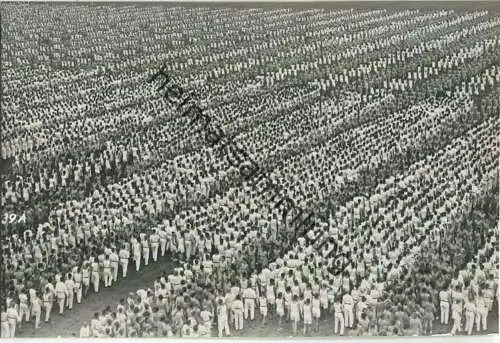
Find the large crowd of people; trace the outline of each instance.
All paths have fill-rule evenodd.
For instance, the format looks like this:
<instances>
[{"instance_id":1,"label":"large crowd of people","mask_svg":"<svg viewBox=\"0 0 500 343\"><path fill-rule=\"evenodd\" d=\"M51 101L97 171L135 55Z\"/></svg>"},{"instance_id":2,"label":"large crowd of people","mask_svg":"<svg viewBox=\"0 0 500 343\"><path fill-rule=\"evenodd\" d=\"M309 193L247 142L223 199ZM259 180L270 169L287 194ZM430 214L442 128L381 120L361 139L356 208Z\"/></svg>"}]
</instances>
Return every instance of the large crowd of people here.
<instances>
[{"instance_id":1,"label":"large crowd of people","mask_svg":"<svg viewBox=\"0 0 500 343\"><path fill-rule=\"evenodd\" d=\"M2 162L9 165L1 175L2 255L0 286L2 338L14 337L28 327L36 330L56 313L70 316L74 306L85 306L87 296L126 278L131 267L140 275L143 265L158 264L158 279L115 304L108 304L91 318L81 318L80 337L168 337L253 336L263 326L285 335L405 336L438 333L477 334L495 330L498 304L498 131L500 107L500 15L483 10L373 10L184 8L155 5L139 6L106 6L4 4L2 64ZM212 144L201 127L158 90L162 80L147 81L162 66L176 84L197 93L195 102L266 174L257 180L245 176L233 153L220 142ZM312 225L298 227L291 211L285 211L283 197L312 214ZM171 271L162 266L165 256L176 265Z\"/></svg>"}]
</instances>

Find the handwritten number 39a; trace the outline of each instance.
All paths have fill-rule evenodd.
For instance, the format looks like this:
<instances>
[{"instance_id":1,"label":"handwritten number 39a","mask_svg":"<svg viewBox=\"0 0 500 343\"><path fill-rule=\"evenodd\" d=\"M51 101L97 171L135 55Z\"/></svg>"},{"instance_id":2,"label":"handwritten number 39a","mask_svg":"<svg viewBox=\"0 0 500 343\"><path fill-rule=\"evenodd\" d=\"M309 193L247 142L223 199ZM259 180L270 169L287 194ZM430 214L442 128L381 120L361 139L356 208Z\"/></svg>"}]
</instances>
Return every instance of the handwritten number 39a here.
<instances>
[{"instance_id":1,"label":"handwritten number 39a","mask_svg":"<svg viewBox=\"0 0 500 343\"><path fill-rule=\"evenodd\" d=\"M25 214L24 214L18 218L17 214L13 213L4 213L2 219L2 224L14 223L16 220L17 219L18 219L17 222L25 222L26 219Z\"/></svg>"}]
</instances>

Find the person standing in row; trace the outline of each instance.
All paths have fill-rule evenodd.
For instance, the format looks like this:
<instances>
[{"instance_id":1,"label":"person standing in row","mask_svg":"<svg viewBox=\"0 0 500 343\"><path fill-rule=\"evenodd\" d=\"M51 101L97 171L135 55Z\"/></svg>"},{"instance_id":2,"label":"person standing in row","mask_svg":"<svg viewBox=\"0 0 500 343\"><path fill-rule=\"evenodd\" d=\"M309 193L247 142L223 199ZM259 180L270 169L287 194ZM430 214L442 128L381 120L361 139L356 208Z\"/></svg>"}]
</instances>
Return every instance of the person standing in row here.
<instances>
[{"instance_id":1,"label":"person standing in row","mask_svg":"<svg viewBox=\"0 0 500 343\"><path fill-rule=\"evenodd\" d=\"M90 288L90 281L91 275L89 265L87 261L84 261L82 269L82 281L83 293L85 297L86 297Z\"/></svg>"},{"instance_id":2,"label":"person standing in row","mask_svg":"<svg viewBox=\"0 0 500 343\"><path fill-rule=\"evenodd\" d=\"M71 273L68 273L65 283L67 297L66 298L66 305L70 311L73 307L74 297L75 287L75 283L74 281Z\"/></svg>"},{"instance_id":3,"label":"person standing in row","mask_svg":"<svg viewBox=\"0 0 500 343\"><path fill-rule=\"evenodd\" d=\"M453 304L451 308L452 312L453 326L451 332L452 335L454 335L462 330L462 313L463 309L462 300L460 299L455 299Z\"/></svg>"},{"instance_id":4,"label":"person standing in row","mask_svg":"<svg viewBox=\"0 0 500 343\"><path fill-rule=\"evenodd\" d=\"M127 275L128 265L130 257L130 253L128 249L127 250L125 244L120 251L119 254L120 261L122 269L122 276L124 279Z\"/></svg>"},{"instance_id":5,"label":"person standing in row","mask_svg":"<svg viewBox=\"0 0 500 343\"><path fill-rule=\"evenodd\" d=\"M259 298L259 303L260 313L262 317L262 325L265 325L266 323L267 316L268 312L268 304L267 297L265 292L262 292Z\"/></svg>"},{"instance_id":6,"label":"person standing in row","mask_svg":"<svg viewBox=\"0 0 500 343\"><path fill-rule=\"evenodd\" d=\"M116 248L114 246L109 257L112 270L112 282L115 282L115 284L118 280L118 274L120 258L116 252Z\"/></svg>"},{"instance_id":7,"label":"person standing in row","mask_svg":"<svg viewBox=\"0 0 500 343\"><path fill-rule=\"evenodd\" d=\"M471 336L473 328L476 310L476 306L473 300L474 299L469 298L469 301L466 302L465 307L465 317L466 321L465 330L469 336L470 334Z\"/></svg>"},{"instance_id":8,"label":"person standing in row","mask_svg":"<svg viewBox=\"0 0 500 343\"><path fill-rule=\"evenodd\" d=\"M321 315L321 305L320 294L316 292L313 296L311 303L312 309L312 316L314 323L314 329L316 332L319 331L319 323Z\"/></svg>"},{"instance_id":9,"label":"person standing in row","mask_svg":"<svg viewBox=\"0 0 500 343\"><path fill-rule=\"evenodd\" d=\"M94 288L94 292L97 293L98 293L99 289L100 278L99 271L99 263L92 258L91 259L91 269L92 283Z\"/></svg>"},{"instance_id":10,"label":"person standing in row","mask_svg":"<svg viewBox=\"0 0 500 343\"><path fill-rule=\"evenodd\" d=\"M226 336L230 336L230 331L228 323L227 310L227 308L223 300L224 299L219 299L217 305L217 311L218 331L219 337L223 337L224 332Z\"/></svg>"},{"instance_id":11,"label":"person standing in row","mask_svg":"<svg viewBox=\"0 0 500 343\"><path fill-rule=\"evenodd\" d=\"M2 308L0 313L1 327L0 337L3 338L11 338L10 333L10 327L8 317L8 313L5 307L2 304Z\"/></svg>"},{"instance_id":12,"label":"person standing in row","mask_svg":"<svg viewBox=\"0 0 500 343\"><path fill-rule=\"evenodd\" d=\"M298 323L300 320L300 312L299 299L297 295L294 295L290 304L290 319L292 323L292 330L294 335L298 334L297 333L298 327Z\"/></svg>"},{"instance_id":13,"label":"person standing in row","mask_svg":"<svg viewBox=\"0 0 500 343\"><path fill-rule=\"evenodd\" d=\"M109 255L106 255L104 260L103 263L103 271L104 283L104 287L111 287L113 278L112 269L111 263Z\"/></svg>"},{"instance_id":14,"label":"person standing in row","mask_svg":"<svg viewBox=\"0 0 500 343\"><path fill-rule=\"evenodd\" d=\"M49 322L54 300L53 293L50 288L51 287L46 287L43 296L43 304L45 311L45 322L47 323Z\"/></svg>"},{"instance_id":15,"label":"person standing in row","mask_svg":"<svg viewBox=\"0 0 500 343\"><path fill-rule=\"evenodd\" d=\"M344 318L342 304L340 301L340 297L336 295L333 306L334 310L334 333L337 334L343 335L344 333Z\"/></svg>"},{"instance_id":16,"label":"person standing in row","mask_svg":"<svg viewBox=\"0 0 500 343\"><path fill-rule=\"evenodd\" d=\"M138 238L133 237L131 242L132 246L133 258L135 262L136 266L136 271L138 272L140 268L141 264L141 243L136 239Z\"/></svg>"},{"instance_id":17,"label":"person standing in row","mask_svg":"<svg viewBox=\"0 0 500 343\"><path fill-rule=\"evenodd\" d=\"M42 302L40 298L39 299L38 294L36 291L35 293L31 300L32 308L31 307L32 313L32 314L35 318L35 329L39 329L40 328L40 324L42 308Z\"/></svg>"},{"instance_id":18,"label":"person standing in row","mask_svg":"<svg viewBox=\"0 0 500 343\"><path fill-rule=\"evenodd\" d=\"M231 302L232 310L234 321L235 330L238 331L242 331L243 329L243 325L244 319L243 315L244 305L242 301L241 300L241 296L237 295L234 301ZM228 294L232 295L232 292Z\"/></svg>"},{"instance_id":19,"label":"person standing in row","mask_svg":"<svg viewBox=\"0 0 500 343\"><path fill-rule=\"evenodd\" d=\"M161 227L158 231L159 240L160 244L160 248L161 256L164 257L166 252L167 244L167 235L166 231L162 228Z\"/></svg>"},{"instance_id":20,"label":"person standing in row","mask_svg":"<svg viewBox=\"0 0 500 343\"><path fill-rule=\"evenodd\" d=\"M482 330L485 331L487 330L488 305L486 303L484 295L483 297L483 292L480 288L476 297L476 311L475 315L476 321L476 328L477 332L481 332L481 323L482 325Z\"/></svg>"},{"instance_id":21,"label":"person standing in row","mask_svg":"<svg viewBox=\"0 0 500 343\"><path fill-rule=\"evenodd\" d=\"M154 262L157 262L158 257L158 253L160 242L160 237L157 232L157 229L154 229L152 234L150 237L151 244L152 256Z\"/></svg>"},{"instance_id":22,"label":"person standing in row","mask_svg":"<svg viewBox=\"0 0 500 343\"><path fill-rule=\"evenodd\" d=\"M74 288L74 292L76 295L77 304L80 304L82 299L82 285L83 275L80 267L76 266L73 270Z\"/></svg>"},{"instance_id":23,"label":"person standing in row","mask_svg":"<svg viewBox=\"0 0 500 343\"><path fill-rule=\"evenodd\" d=\"M19 296L19 323L21 326L23 319L24 316L25 318L26 323L30 322L31 315L30 310L28 303L28 296L23 292L18 294L18 298Z\"/></svg>"},{"instance_id":24,"label":"person standing in row","mask_svg":"<svg viewBox=\"0 0 500 343\"><path fill-rule=\"evenodd\" d=\"M64 311L65 305L65 301L67 294L67 289L65 283L62 281L65 279L61 278L56 282L55 291L56 295L58 304L59 306L59 314L62 315Z\"/></svg>"},{"instance_id":25,"label":"person standing in row","mask_svg":"<svg viewBox=\"0 0 500 343\"><path fill-rule=\"evenodd\" d=\"M149 242L148 238L146 234L140 234L142 235L141 240L142 249L144 261L144 265L147 266L148 266L150 254L150 249Z\"/></svg>"},{"instance_id":26,"label":"person standing in row","mask_svg":"<svg viewBox=\"0 0 500 343\"><path fill-rule=\"evenodd\" d=\"M312 307L310 298L306 298L303 307L303 313L304 327L303 331L304 335L307 335L311 333L311 328L313 320Z\"/></svg>"},{"instance_id":27,"label":"person standing in row","mask_svg":"<svg viewBox=\"0 0 500 343\"><path fill-rule=\"evenodd\" d=\"M254 289L250 287L243 289L244 309L244 319L247 320L248 318L252 321L254 320L255 312L255 302L257 297L256 293Z\"/></svg>"},{"instance_id":28,"label":"person standing in row","mask_svg":"<svg viewBox=\"0 0 500 343\"><path fill-rule=\"evenodd\" d=\"M440 304L440 320L441 324L445 324L447 325L449 321L450 301L450 291L448 290L443 290L439 292Z\"/></svg>"},{"instance_id":29,"label":"person standing in row","mask_svg":"<svg viewBox=\"0 0 500 343\"><path fill-rule=\"evenodd\" d=\"M353 328L354 322L354 315L353 311L354 301L352 297L349 293L345 293L343 296L342 300L343 306L343 311L345 322L345 327L348 328Z\"/></svg>"}]
</instances>

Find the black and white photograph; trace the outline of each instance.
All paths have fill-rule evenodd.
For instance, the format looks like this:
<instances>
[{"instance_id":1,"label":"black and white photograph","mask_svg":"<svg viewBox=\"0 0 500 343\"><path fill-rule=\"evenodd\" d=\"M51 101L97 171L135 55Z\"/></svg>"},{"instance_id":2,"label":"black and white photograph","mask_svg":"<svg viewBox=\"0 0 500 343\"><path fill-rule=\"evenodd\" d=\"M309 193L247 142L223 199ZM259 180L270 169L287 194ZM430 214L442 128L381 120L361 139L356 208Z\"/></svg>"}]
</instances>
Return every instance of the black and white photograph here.
<instances>
[{"instance_id":1,"label":"black and white photograph","mask_svg":"<svg viewBox=\"0 0 500 343\"><path fill-rule=\"evenodd\" d=\"M0 139L1 237L0 285L1 339L147 339L339 339L437 337L453 341L461 336L499 336L500 1L186 2L11 2L0 3L1 111Z\"/></svg>"}]
</instances>

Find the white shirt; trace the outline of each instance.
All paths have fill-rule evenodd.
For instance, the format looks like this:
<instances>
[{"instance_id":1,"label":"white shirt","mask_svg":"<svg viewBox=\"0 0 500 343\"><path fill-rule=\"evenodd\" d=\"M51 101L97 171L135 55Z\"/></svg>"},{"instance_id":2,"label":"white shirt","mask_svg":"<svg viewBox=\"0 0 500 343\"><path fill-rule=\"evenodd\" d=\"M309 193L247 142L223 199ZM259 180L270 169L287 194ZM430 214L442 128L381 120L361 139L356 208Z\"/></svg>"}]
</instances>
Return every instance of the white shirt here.
<instances>
[{"instance_id":1,"label":"white shirt","mask_svg":"<svg viewBox=\"0 0 500 343\"><path fill-rule=\"evenodd\" d=\"M60 296L62 294L66 295L67 291L66 286L63 282L60 281L56 283L55 292L57 296Z\"/></svg>"}]
</instances>

